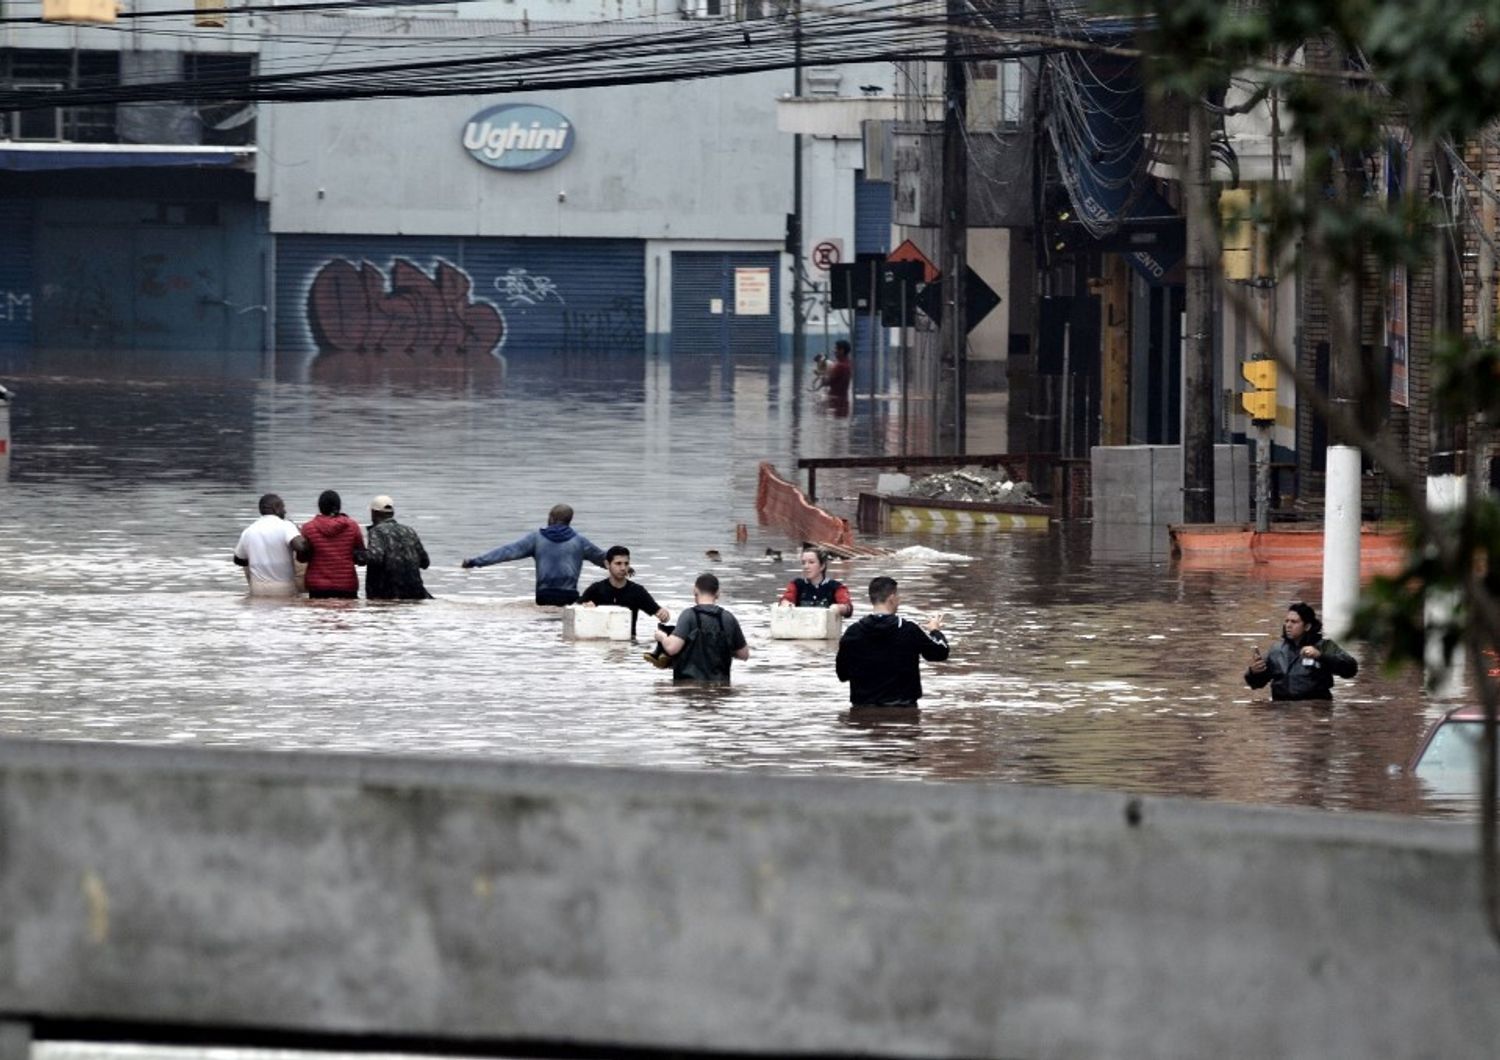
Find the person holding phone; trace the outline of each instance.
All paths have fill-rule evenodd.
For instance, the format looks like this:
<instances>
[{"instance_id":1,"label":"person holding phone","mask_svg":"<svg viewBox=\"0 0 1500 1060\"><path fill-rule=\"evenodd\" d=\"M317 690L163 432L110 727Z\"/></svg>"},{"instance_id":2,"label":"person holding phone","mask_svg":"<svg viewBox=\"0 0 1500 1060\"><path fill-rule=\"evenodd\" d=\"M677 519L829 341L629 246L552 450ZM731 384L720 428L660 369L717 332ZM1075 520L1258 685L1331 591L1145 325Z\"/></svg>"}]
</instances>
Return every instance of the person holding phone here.
<instances>
[{"instance_id":1,"label":"person holding phone","mask_svg":"<svg viewBox=\"0 0 1500 1060\"><path fill-rule=\"evenodd\" d=\"M1283 638L1265 654L1254 647L1251 661L1245 673L1245 681L1253 690L1271 685L1272 701L1331 700L1334 678L1354 678L1358 669L1357 661L1332 640L1322 636L1322 627L1312 607L1304 602L1296 602L1289 606L1283 621Z\"/></svg>"}]
</instances>

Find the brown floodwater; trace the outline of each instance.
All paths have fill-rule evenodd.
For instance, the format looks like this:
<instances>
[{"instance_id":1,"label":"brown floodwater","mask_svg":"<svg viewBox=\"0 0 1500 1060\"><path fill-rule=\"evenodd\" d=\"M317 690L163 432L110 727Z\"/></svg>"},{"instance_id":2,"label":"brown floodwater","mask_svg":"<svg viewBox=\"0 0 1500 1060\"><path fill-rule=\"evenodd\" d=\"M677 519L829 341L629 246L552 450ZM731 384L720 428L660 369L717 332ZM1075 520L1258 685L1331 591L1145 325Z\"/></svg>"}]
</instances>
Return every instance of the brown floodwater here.
<instances>
[{"instance_id":1,"label":"brown floodwater","mask_svg":"<svg viewBox=\"0 0 1500 1060\"><path fill-rule=\"evenodd\" d=\"M862 537L892 555L835 563L834 574L858 589L877 573L897 576L910 613L947 612L953 659L924 669L927 695L919 718L851 719L829 643L769 640L767 607L797 569L794 541L754 516L757 462L767 458L789 473L797 457L886 451L897 419L888 404L859 399L850 418L831 418L782 362L687 358L523 364L482 385L346 386L156 377L137 371L87 377L14 373L13 451L0 492L0 737L493 757L686 769L1085 786L1243 802L1443 816L1473 807L1425 788L1401 768L1444 703L1426 697L1415 674L1381 674L1366 645L1352 645L1366 665L1331 707L1271 705L1241 682L1251 645L1272 643L1288 600L1318 598L1319 571L1181 570L1160 541L1081 523L1032 532ZM539 526L558 500L577 508L576 528L599 545L628 544L640 580L673 612L689 603L692 577L712 568L753 647L729 690L676 688L628 643L563 641L559 613L532 606L530 561L464 572L458 562ZM435 563L426 580L436 599L416 605L250 600L229 554L263 491L281 492L299 522L331 487L360 518L374 493L393 495L399 518L418 529ZM874 473L821 474L820 495L842 512Z\"/></svg>"}]
</instances>

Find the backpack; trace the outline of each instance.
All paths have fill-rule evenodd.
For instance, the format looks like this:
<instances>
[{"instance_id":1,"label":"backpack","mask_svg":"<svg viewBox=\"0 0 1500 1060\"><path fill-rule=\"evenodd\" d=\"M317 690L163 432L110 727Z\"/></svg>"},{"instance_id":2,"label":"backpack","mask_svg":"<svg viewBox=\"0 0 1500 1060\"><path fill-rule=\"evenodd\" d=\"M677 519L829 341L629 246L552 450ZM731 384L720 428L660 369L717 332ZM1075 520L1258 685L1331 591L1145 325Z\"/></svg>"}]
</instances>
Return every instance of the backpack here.
<instances>
[{"instance_id":1,"label":"backpack","mask_svg":"<svg viewBox=\"0 0 1500 1060\"><path fill-rule=\"evenodd\" d=\"M678 654L674 668L674 679L725 683L729 681L733 650L722 616L699 605L692 608L697 617L696 629L692 638Z\"/></svg>"}]
</instances>

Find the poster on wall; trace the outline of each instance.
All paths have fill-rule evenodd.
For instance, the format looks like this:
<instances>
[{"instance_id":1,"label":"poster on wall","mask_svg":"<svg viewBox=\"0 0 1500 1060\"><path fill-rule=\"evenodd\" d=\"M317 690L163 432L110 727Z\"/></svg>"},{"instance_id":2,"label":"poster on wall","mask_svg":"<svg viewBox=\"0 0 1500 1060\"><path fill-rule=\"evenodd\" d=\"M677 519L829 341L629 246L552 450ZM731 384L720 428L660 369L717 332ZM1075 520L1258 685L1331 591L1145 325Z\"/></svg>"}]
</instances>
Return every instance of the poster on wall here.
<instances>
[{"instance_id":1,"label":"poster on wall","mask_svg":"<svg viewBox=\"0 0 1500 1060\"><path fill-rule=\"evenodd\" d=\"M770 314L770 293L771 283L770 268L735 268L735 314L741 316L765 316Z\"/></svg>"},{"instance_id":2,"label":"poster on wall","mask_svg":"<svg viewBox=\"0 0 1500 1060\"><path fill-rule=\"evenodd\" d=\"M1408 290L1406 268L1396 266L1388 275L1385 310L1385 340L1390 358L1390 401L1393 406L1409 408Z\"/></svg>"}]
</instances>

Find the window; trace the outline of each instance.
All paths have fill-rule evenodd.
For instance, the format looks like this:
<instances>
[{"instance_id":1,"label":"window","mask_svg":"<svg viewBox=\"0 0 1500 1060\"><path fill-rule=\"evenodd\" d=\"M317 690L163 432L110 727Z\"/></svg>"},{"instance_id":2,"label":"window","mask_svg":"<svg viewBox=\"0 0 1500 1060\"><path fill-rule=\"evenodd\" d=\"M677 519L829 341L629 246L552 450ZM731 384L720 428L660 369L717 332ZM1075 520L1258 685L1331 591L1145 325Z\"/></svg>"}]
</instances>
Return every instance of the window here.
<instances>
[{"instance_id":1,"label":"window","mask_svg":"<svg viewBox=\"0 0 1500 1060\"><path fill-rule=\"evenodd\" d=\"M1025 112L1025 95L1027 83L1026 69L1021 59L1006 59L998 62L996 74L997 82L998 112L997 116L999 125L1013 127L1021 125Z\"/></svg>"},{"instance_id":2,"label":"window","mask_svg":"<svg viewBox=\"0 0 1500 1060\"><path fill-rule=\"evenodd\" d=\"M10 133L12 139L19 141L58 141L63 138L62 113L57 107L11 111ZM18 91L41 94L61 89L65 85L55 82L15 82L12 87Z\"/></svg>"},{"instance_id":3,"label":"window","mask_svg":"<svg viewBox=\"0 0 1500 1060\"><path fill-rule=\"evenodd\" d=\"M242 146L255 143L255 103L217 98L194 100L192 105L201 127L200 142L205 145L226 146ZM245 84L254 72L254 57L247 54L188 53L184 57L183 78L192 83L207 82L232 89Z\"/></svg>"},{"instance_id":4,"label":"window","mask_svg":"<svg viewBox=\"0 0 1500 1060\"><path fill-rule=\"evenodd\" d=\"M1476 794L1479 782L1482 723L1448 720L1440 725L1415 768L1415 773L1432 788L1447 795Z\"/></svg>"},{"instance_id":5,"label":"window","mask_svg":"<svg viewBox=\"0 0 1500 1060\"><path fill-rule=\"evenodd\" d=\"M108 88L119 84L119 61L117 53L74 51L13 49L0 54L0 84L11 90L47 92L68 88ZM5 137L15 140L95 143L116 141L114 104L95 104L84 106L15 111L5 114Z\"/></svg>"}]
</instances>

